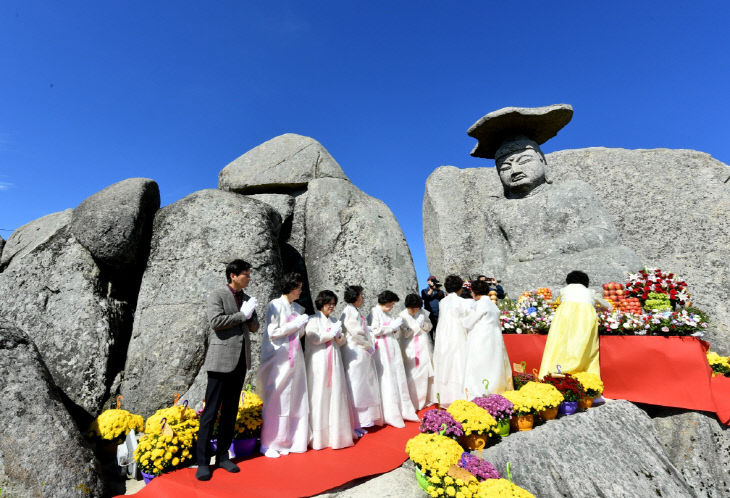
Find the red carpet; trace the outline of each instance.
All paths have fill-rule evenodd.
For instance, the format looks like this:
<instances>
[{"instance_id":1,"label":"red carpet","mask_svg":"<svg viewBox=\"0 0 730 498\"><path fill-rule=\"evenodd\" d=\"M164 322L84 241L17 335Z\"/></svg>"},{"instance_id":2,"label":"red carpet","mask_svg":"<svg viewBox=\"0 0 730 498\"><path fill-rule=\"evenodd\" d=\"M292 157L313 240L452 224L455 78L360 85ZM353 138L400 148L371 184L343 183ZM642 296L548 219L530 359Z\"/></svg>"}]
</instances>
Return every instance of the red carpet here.
<instances>
[{"instance_id":1,"label":"red carpet","mask_svg":"<svg viewBox=\"0 0 730 498\"><path fill-rule=\"evenodd\" d=\"M406 460L405 443L418 432L419 423L407 422L406 428L398 429L388 426L371 430L352 447L338 450L310 450L303 454L293 454L273 460L257 454L238 462L242 472L233 475L223 470L216 469L211 480L207 482L196 481L194 469L183 469L155 478L134 496L145 498L178 498L249 497L299 497L319 494L358 478L384 473L399 467Z\"/></svg>"},{"instance_id":2,"label":"red carpet","mask_svg":"<svg viewBox=\"0 0 730 498\"><path fill-rule=\"evenodd\" d=\"M636 402L703 411L715 412L722 423L730 423L730 379L713 376L706 358L708 343L692 337L625 336L600 336L600 355L601 373L606 397L614 399L624 399ZM539 367L547 336L541 335L504 334L504 338L511 363L527 362L528 373Z\"/></svg>"}]
</instances>

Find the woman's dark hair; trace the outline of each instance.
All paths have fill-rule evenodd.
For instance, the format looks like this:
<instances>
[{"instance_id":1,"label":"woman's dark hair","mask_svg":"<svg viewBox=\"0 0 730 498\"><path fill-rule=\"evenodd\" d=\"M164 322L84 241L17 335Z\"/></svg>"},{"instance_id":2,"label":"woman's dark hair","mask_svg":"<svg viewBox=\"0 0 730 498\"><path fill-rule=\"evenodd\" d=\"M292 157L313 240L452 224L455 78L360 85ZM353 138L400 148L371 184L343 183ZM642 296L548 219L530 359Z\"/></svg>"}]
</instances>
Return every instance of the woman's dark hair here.
<instances>
[{"instance_id":1,"label":"woman's dark hair","mask_svg":"<svg viewBox=\"0 0 730 498\"><path fill-rule=\"evenodd\" d=\"M458 276L454 275L450 275L445 278L444 287L447 293L451 293L456 292L461 289L463 284L463 280Z\"/></svg>"},{"instance_id":2,"label":"woman's dark hair","mask_svg":"<svg viewBox=\"0 0 730 498\"><path fill-rule=\"evenodd\" d=\"M393 302L397 302L401 300L395 293L389 290L385 290L379 294L377 298L378 300L378 304L385 304Z\"/></svg>"},{"instance_id":3,"label":"woman's dark hair","mask_svg":"<svg viewBox=\"0 0 730 498\"><path fill-rule=\"evenodd\" d=\"M418 294L412 293L414 294L408 294L405 299L404 303L406 308L421 308L423 305L423 301Z\"/></svg>"},{"instance_id":4,"label":"woman's dark hair","mask_svg":"<svg viewBox=\"0 0 730 498\"><path fill-rule=\"evenodd\" d=\"M344 294L344 301L347 303L352 304L356 302L358 298L363 292L363 287L358 285L351 285L346 288Z\"/></svg>"},{"instance_id":5,"label":"woman's dark hair","mask_svg":"<svg viewBox=\"0 0 730 498\"><path fill-rule=\"evenodd\" d=\"M566 280L566 284L581 284L588 288L589 285L589 278L587 274L581 271L572 271L567 275Z\"/></svg>"},{"instance_id":6,"label":"woman's dark hair","mask_svg":"<svg viewBox=\"0 0 730 498\"><path fill-rule=\"evenodd\" d=\"M304 281L303 276L299 273L295 272L291 272L283 276L281 282L280 281L281 292L283 295L288 294L299 286Z\"/></svg>"},{"instance_id":7,"label":"woman's dark hair","mask_svg":"<svg viewBox=\"0 0 730 498\"><path fill-rule=\"evenodd\" d=\"M490 285L485 281L480 280L476 280L471 282L471 291L476 295L487 295L490 289Z\"/></svg>"},{"instance_id":8,"label":"woman's dark hair","mask_svg":"<svg viewBox=\"0 0 730 498\"><path fill-rule=\"evenodd\" d=\"M324 306L334 300L334 304L337 305L338 299L334 292L327 290L322 290L317 296L314 303L317 310L321 310Z\"/></svg>"},{"instance_id":9,"label":"woman's dark hair","mask_svg":"<svg viewBox=\"0 0 730 498\"><path fill-rule=\"evenodd\" d=\"M226 269L226 278L228 283L230 283L231 279L230 275L233 274L237 276L241 274L242 272L251 270L251 265L247 262L240 259L236 259L227 264Z\"/></svg>"}]
</instances>

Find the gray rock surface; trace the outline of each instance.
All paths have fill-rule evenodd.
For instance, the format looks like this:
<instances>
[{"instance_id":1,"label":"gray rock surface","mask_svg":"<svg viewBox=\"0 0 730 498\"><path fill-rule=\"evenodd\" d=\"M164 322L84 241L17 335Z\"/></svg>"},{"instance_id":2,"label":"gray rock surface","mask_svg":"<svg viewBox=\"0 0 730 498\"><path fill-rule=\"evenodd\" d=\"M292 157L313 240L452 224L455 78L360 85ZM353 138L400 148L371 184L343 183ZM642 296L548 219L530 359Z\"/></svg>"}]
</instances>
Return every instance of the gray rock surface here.
<instances>
[{"instance_id":1,"label":"gray rock surface","mask_svg":"<svg viewBox=\"0 0 730 498\"><path fill-rule=\"evenodd\" d=\"M8 265L0 275L0 316L22 328L36 344L57 385L71 401L92 416L96 415L101 407L114 374L110 369L110 359L119 343L123 319L128 310L127 303L117 299L114 285L105 278L89 252L75 240L67 226L54 226L54 231L50 238L16 237L14 233L11 240L27 243L15 253ZM46 227L39 219L19 229L32 236L41 235ZM69 210L56 218L71 219ZM29 230L37 221L41 229Z\"/></svg>"},{"instance_id":2,"label":"gray rock surface","mask_svg":"<svg viewBox=\"0 0 730 498\"><path fill-rule=\"evenodd\" d=\"M149 240L153 217L160 205L160 195L157 183L151 179L141 178L130 178L114 184L90 196L72 211L71 231L78 241L98 260L105 264L118 269L124 269L144 264L144 259Z\"/></svg>"},{"instance_id":3,"label":"gray rock surface","mask_svg":"<svg viewBox=\"0 0 730 498\"><path fill-rule=\"evenodd\" d=\"M5 242L4 238L0 236L0 258L1 260L3 250L5 243Z\"/></svg>"},{"instance_id":4,"label":"gray rock surface","mask_svg":"<svg viewBox=\"0 0 730 498\"><path fill-rule=\"evenodd\" d=\"M421 498L425 496L416 479L414 467L408 459L404 465L390 472L376 476L355 481L317 496L321 498L369 498L374 497L391 498Z\"/></svg>"},{"instance_id":5,"label":"gray rock surface","mask_svg":"<svg viewBox=\"0 0 730 498\"><path fill-rule=\"evenodd\" d=\"M554 152L547 157L553 179L557 181L580 179L590 183L614 222L624 244L630 247L648 267L658 267L678 274L689 283L692 301L710 314L713 324L706 337L718 352L730 355L730 308L726 303L730 301L730 274L727 270L730 250L730 168L704 152L662 149L640 150L589 148Z\"/></svg>"},{"instance_id":6,"label":"gray rock surface","mask_svg":"<svg viewBox=\"0 0 730 498\"><path fill-rule=\"evenodd\" d=\"M72 209L67 210L47 215L30 222L20 227L14 231L6 242L0 257L0 268L6 267L14 257L19 258L29 253L52 237L57 231L64 227L71 221Z\"/></svg>"},{"instance_id":7,"label":"gray rock surface","mask_svg":"<svg viewBox=\"0 0 730 498\"><path fill-rule=\"evenodd\" d=\"M265 305L276 295L274 287L280 278L281 264L274 221L280 216L267 204L234 193L215 190L201 190L157 211L154 222L150 254L141 285L121 391L129 409L146 416L158 409L172 403L174 393L185 393L193 382L204 360L209 329L206 313L206 298L211 290L226 285L225 265L235 258L241 258L252 264L252 282L247 292L259 300L258 315L263 322ZM259 334L252 334L252 366L248 375L253 376L258 365Z\"/></svg>"},{"instance_id":8,"label":"gray rock surface","mask_svg":"<svg viewBox=\"0 0 730 498\"><path fill-rule=\"evenodd\" d=\"M100 466L62 402L61 397L33 342L20 330L0 320L0 419L3 429L0 433L0 488L3 496L19 498L52 497L96 497L107 496L107 491L101 479Z\"/></svg>"},{"instance_id":9,"label":"gray rock surface","mask_svg":"<svg viewBox=\"0 0 730 498\"><path fill-rule=\"evenodd\" d=\"M528 432L514 433L496 445L484 450L482 457L494 464L502 475L506 475L506 463L511 461L513 481L538 497L596 497L626 498L643 497L686 498L697 496L666 455L656 437L651 419L637 407L627 401L611 401L602 406L574 415L548 422Z\"/></svg>"},{"instance_id":10,"label":"gray rock surface","mask_svg":"<svg viewBox=\"0 0 730 498\"><path fill-rule=\"evenodd\" d=\"M654 417L653 424L659 440L666 454L698 496L705 498L718 498L730 496L730 428L721 425L714 416L698 412L683 412Z\"/></svg>"},{"instance_id":11,"label":"gray rock surface","mask_svg":"<svg viewBox=\"0 0 730 498\"><path fill-rule=\"evenodd\" d=\"M218 189L248 194L289 190L305 187L310 180L329 177L333 178L348 179L340 166L320 143L311 138L293 134L285 134L267 141L244 154L226 166L219 174Z\"/></svg>"},{"instance_id":12,"label":"gray rock surface","mask_svg":"<svg viewBox=\"0 0 730 498\"><path fill-rule=\"evenodd\" d=\"M409 248L398 223L391 211L382 201L369 196L345 180L327 178L311 181L308 188L306 206L306 236L304 256L309 277L310 288L314 297L320 290L329 289L341 296L346 285L363 285L365 298L362 310L365 315L377 301L377 294L387 288L399 295L401 308L406 294L417 291L417 281ZM343 308L341 299L337 310Z\"/></svg>"},{"instance_id":13,"label":"gray rock surface","mask_svg":"<svg viewBox=\"0 0 730 498\"><path fill-rule=\"evenodd\" d=\"M279 215L281 220L281 224L285 224L287 221L291 224L291 219L293 215L295 199L292 195L284 194L255 194L246 196L248 197L267 204L274 208L274 209ZM278 232L276 236L280 236Z\"/></svg>"}]
</instances>

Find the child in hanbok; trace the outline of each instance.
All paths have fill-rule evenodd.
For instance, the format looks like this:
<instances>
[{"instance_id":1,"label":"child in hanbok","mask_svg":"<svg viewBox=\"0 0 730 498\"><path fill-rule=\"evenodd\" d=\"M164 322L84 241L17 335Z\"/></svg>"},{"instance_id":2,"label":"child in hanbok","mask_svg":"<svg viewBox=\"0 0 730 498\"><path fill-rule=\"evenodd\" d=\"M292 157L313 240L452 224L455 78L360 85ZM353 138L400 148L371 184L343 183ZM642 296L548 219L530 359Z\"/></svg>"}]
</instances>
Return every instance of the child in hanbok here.
<instances>
[{"instance_id":1,"label":"child in hanbok","mask_svg":"<svg viewBox=\"0 0 730 498\"><path fill-rule=\"evenodd\" d=\"M266 314L266 327L262 341L260 366L257 379L257 389L263 401L263 425L261 435L261 452L268 457L275 458L292 452L301 453L306 452L309 441L309 409L305 363L300 341L309 318L304 311L303 307L294 302L302 293L303 276L297 273L289 273L283 277L281 284L282 296L269 302Z\"/></svg>"},{"instance_id":2,"label":"child in hanbok","mask_svg":"<svg viewBox=\"0 0 730 498\"><path fill-rule=\"evenodd\" d=\"M353 445L353 416L351 409L345 372L339 348L347 342L342 331L342 323L335 320L332 314L337 303L337 297L332 291L324 290L319 293L315 301L317 312L309 321L306 326L305 353L310 413L311 447L316 450L328 447L338 449Z\"/></svg>"},{"instance_id":3,"label":"child in hanbok","mask_svg":"<svg viewBox=\"0 0 730 498\"><path fill-rule=\"evenodd\" d=\"M490 394L500 394L505 391L513 389L512 370L503 338L499 316L501 311L488 296L490 285L485 281L478 280L471 283L471 293L475 301L475 305L467 314L466 326L468 330L466 349L465 378L464 387L469 399Z\"/></svg>"},{"instance_id":4,"label":"child in hanbok","mask_svg":"<svg viewBox=\"0 0 730 498\"><path fill-rule=\"evenodd\" d=\"M375 426L382 426L384 422L382 413L380 391L376 369L373 357L375 351L374 344L367 323L358 310L363 304L362 286L353 285L346 287L343 300L347 303L340 318L346 338L346 343L342 346L341 351L347 377L349 393L355 417L355 432L361 436L367 432L365 428Z\"/></svg>"},{"instance_id":5,"label":"child in hanbok","mask_svg":"<svg viewBox=\"0 0 730 498\"><path fill-rule=\"evenodd\" d=\"M404 363L409 392L413 406L417 411L423 408L434 401L433 384L432 347L429 333L432 328L432 324L428 316L428 312L422 309L423 301L417 294L408 294L405 299L405 308L398 316L404 321L400 329L399 340Z\"/></svg>"},{"instance_id":6,"label":"child in hanbok","mask_svg":"<svg viewBox=\"0 0 730 498\"><path fill-rule=\"evenodd\" d=\"M399 298L395 293L387 290L378 294L378 304L373 307L368 317L368 322L376 342L375 346L376 350L374 357L379 381L384 420L388 424L398 428L405 427L405 420L414 421L419 420L410 396L405 370L399 344L395 335L404 321L399 317L394 319L389 315Z\"/></svg>"},{"instance_id":7,"label":"child in hanbok","mask_svg":"<svg viewBox=\"0 0 730 498\"><path fill-rule=\"evenodd\" d=\"M582 271L572 271L566 277L566 287L562 288L559 295L560 302L552 321L543 355L539 373L540 378L551 372L557 371L557 365L560 365L560 370L565 373L588 372L600 376L598 329L598 321L595 305L611 310L612 306L597 295L594 290L588 288L590 278Z\"/></svg>"}]
</instances>

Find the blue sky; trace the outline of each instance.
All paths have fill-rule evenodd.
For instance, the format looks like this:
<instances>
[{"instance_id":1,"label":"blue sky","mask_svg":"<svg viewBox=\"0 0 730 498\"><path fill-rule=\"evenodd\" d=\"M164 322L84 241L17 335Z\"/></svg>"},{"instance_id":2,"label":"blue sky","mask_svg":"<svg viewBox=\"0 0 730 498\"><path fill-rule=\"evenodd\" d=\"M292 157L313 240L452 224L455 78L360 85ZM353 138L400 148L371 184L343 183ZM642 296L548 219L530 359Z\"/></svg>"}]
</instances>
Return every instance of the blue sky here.
<instances>
[{"instance_id":1,"label":"blue sky","mask_svg":"<svg viewBox=\"0 0 730 498\"><path fill-rule=\"evenodd\" d=\"M328 149L359 189L388 203L401 224L412 251L421 284L428 274L423 246L421 211L425 179L439 165L466 167L490 166L492 162L468 156L475 141L466 135L467 128L483 114L505 106L538 106L564 102L574 105L574 120L544 147L545 151L594 146L637 148L692 148L730 164L730 8L723 2L491 2L265 2L207 1L52 2L4 0L0 5L0 226L9 230L49 213L75 206L90 194L127 177L149 177L159 182L163 204L169 204L196 190L217 187L217 173L229 162L261 142L289 131L316 138Z\"/></svg>"}]
</instances>

